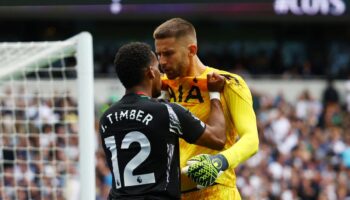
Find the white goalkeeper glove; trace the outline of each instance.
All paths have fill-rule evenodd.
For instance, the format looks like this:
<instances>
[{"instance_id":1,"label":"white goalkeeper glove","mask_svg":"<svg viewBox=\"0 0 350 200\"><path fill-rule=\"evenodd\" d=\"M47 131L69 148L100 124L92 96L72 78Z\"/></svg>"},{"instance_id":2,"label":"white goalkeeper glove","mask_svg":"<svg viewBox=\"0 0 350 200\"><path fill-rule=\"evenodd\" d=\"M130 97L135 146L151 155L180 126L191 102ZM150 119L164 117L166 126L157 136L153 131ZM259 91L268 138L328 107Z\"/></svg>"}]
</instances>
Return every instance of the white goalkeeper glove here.
<instances>
[{"instance_id":1,"label":"white goalkeeper glove","mask_svg":"<svg viewBox=\"0 0 350 200\"><path fill-rule=\"evenodd\" d=\"M187 162L187 166L183 167L181 171L182 171L182 173L187 175L191 180L197 183L197 188L201 189L211 185L215 183L216 179L228 168L228 163L226 159L223 155L219 154L213 156L208 154L201 154L190 158Z\"/></svg>"}]
</instances>

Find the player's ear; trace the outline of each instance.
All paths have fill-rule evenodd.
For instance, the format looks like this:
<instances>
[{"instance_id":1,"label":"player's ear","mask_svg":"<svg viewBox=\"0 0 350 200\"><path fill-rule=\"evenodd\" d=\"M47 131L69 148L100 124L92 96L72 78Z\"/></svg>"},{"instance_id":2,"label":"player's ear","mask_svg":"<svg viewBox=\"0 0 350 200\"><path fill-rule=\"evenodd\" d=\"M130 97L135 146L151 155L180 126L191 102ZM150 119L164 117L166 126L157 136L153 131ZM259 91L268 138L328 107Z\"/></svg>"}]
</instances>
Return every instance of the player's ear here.
<instances>
[{"instance_id":1,"label":"player's ear","mask_svg":"<svg viewBox=\"0 0 350 200\"><path fill-rule=\"evenodd\" d=\"M150 79L154 79L155 77L155 73L151 66L149 66L146 70L146 74L149 78Z\"/></svg>"},{"instance_id":2,"label":"player's ear","mask_svg":"<svg viewBox=\"0 0 350 200\"><path fill-rule=\"evenodd\" d=\"M189 55L190 56L192 57L196 55L197 53L197 49L198 51L197 45L193 43L193 44L188 45Z\"/></svg>"}]
</instances>

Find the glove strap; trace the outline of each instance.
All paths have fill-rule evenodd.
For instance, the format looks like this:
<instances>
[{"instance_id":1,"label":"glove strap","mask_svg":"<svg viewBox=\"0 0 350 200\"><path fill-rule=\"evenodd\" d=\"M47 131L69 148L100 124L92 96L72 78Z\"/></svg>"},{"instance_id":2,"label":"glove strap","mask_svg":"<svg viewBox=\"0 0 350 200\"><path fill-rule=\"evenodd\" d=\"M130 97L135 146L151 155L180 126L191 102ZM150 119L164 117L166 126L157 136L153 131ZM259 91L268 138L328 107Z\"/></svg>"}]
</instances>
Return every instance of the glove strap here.
<instances>
[{"instance_id":1,"label":"glove strap","mask_svg":"<svg viewBox=\"0 0 350 200\"><path fill-rule=\"evenodd\" d=\"M226 158L221 154L218 154L213 156L212 155L211 160L213 164L219 171L223 171L227 169L229 165L228 166L228 162Z\"/></svg>"}]
</instances>

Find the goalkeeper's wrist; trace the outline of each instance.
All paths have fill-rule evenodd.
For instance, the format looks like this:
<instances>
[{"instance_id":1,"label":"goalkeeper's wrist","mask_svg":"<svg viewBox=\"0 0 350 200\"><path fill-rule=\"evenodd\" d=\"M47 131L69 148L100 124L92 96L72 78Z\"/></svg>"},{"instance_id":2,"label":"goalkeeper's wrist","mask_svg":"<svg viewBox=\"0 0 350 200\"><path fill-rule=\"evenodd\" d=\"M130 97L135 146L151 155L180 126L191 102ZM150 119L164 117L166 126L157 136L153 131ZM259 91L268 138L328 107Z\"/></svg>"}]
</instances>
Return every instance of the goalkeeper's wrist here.
<instances>
[{"instance_id":1,"label":"goalkeeper's wrist","mask_svg":"<svg viewBox=\"0 0 350 200\"><path fill-rule=\"evenodd\" d=\"M210 100L215 99L220 100L220 92L209 92L209 96Z\"/></svg>"},{"instance_id":2,"label":"goalkeeper's wrist","mask_svg":"<svg viewBox=\"0 0 350 200\"><path fill-rule=\"evenodd\" d=\"M212 155L211 159L214 165L217 169L221 171L225 171L229 166L227 159L221 154L217 154L213 156ZM215 166L216 165L218 166Z\"/></svg>"}]
</instances>

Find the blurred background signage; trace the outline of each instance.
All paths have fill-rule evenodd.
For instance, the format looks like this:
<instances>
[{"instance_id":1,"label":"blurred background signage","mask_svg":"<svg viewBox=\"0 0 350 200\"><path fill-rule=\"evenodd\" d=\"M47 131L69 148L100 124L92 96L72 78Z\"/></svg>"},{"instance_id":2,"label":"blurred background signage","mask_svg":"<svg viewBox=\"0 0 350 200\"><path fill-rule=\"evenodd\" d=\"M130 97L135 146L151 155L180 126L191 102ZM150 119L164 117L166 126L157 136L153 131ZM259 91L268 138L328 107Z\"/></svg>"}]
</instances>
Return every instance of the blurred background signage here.
<instances>
[{"instance_id":1,"label":"blurred background signage","mask_svg":"<svg viewBox=\"0 0 350 200\"><path fill-rule=\"evenodd\" d=\"M290 13L296 15L315 15L319 14L324 15L332 15L337 16L342 15L345 13L346 9L346 5L344 1L342 0L275 0L274 3L274 10L276 14L281 15L287 14Z\"/></svg>"},{"instance_id":2,"label":"blurred background signage","mask_svg":"<svg viewBox=\"0 0 350 200\"><path fill-rule=\"evenodd\" d=\"M18 1L5 1L0 2L0 17L9 18L42 18L42 16L49 18L69 18L74 17L78 18L109 19L148 19L163 18L175 16L201 18L217 18L239 20L294 20L298 20L298 16L311 17L306 20L318 20L319 18L329 20L346 20L350 21L349 0L236 0L206 1L208 0L196 1L195 0L189 1L155 1L147 1L135 0L131 1L125 0L105 0L97 2L91 1L84 2L74 1L67 2L66 0L59 1L51 1L39 2L43 0L31 0L24 4L14 4Z\"/></svg>"}]
</instances>

